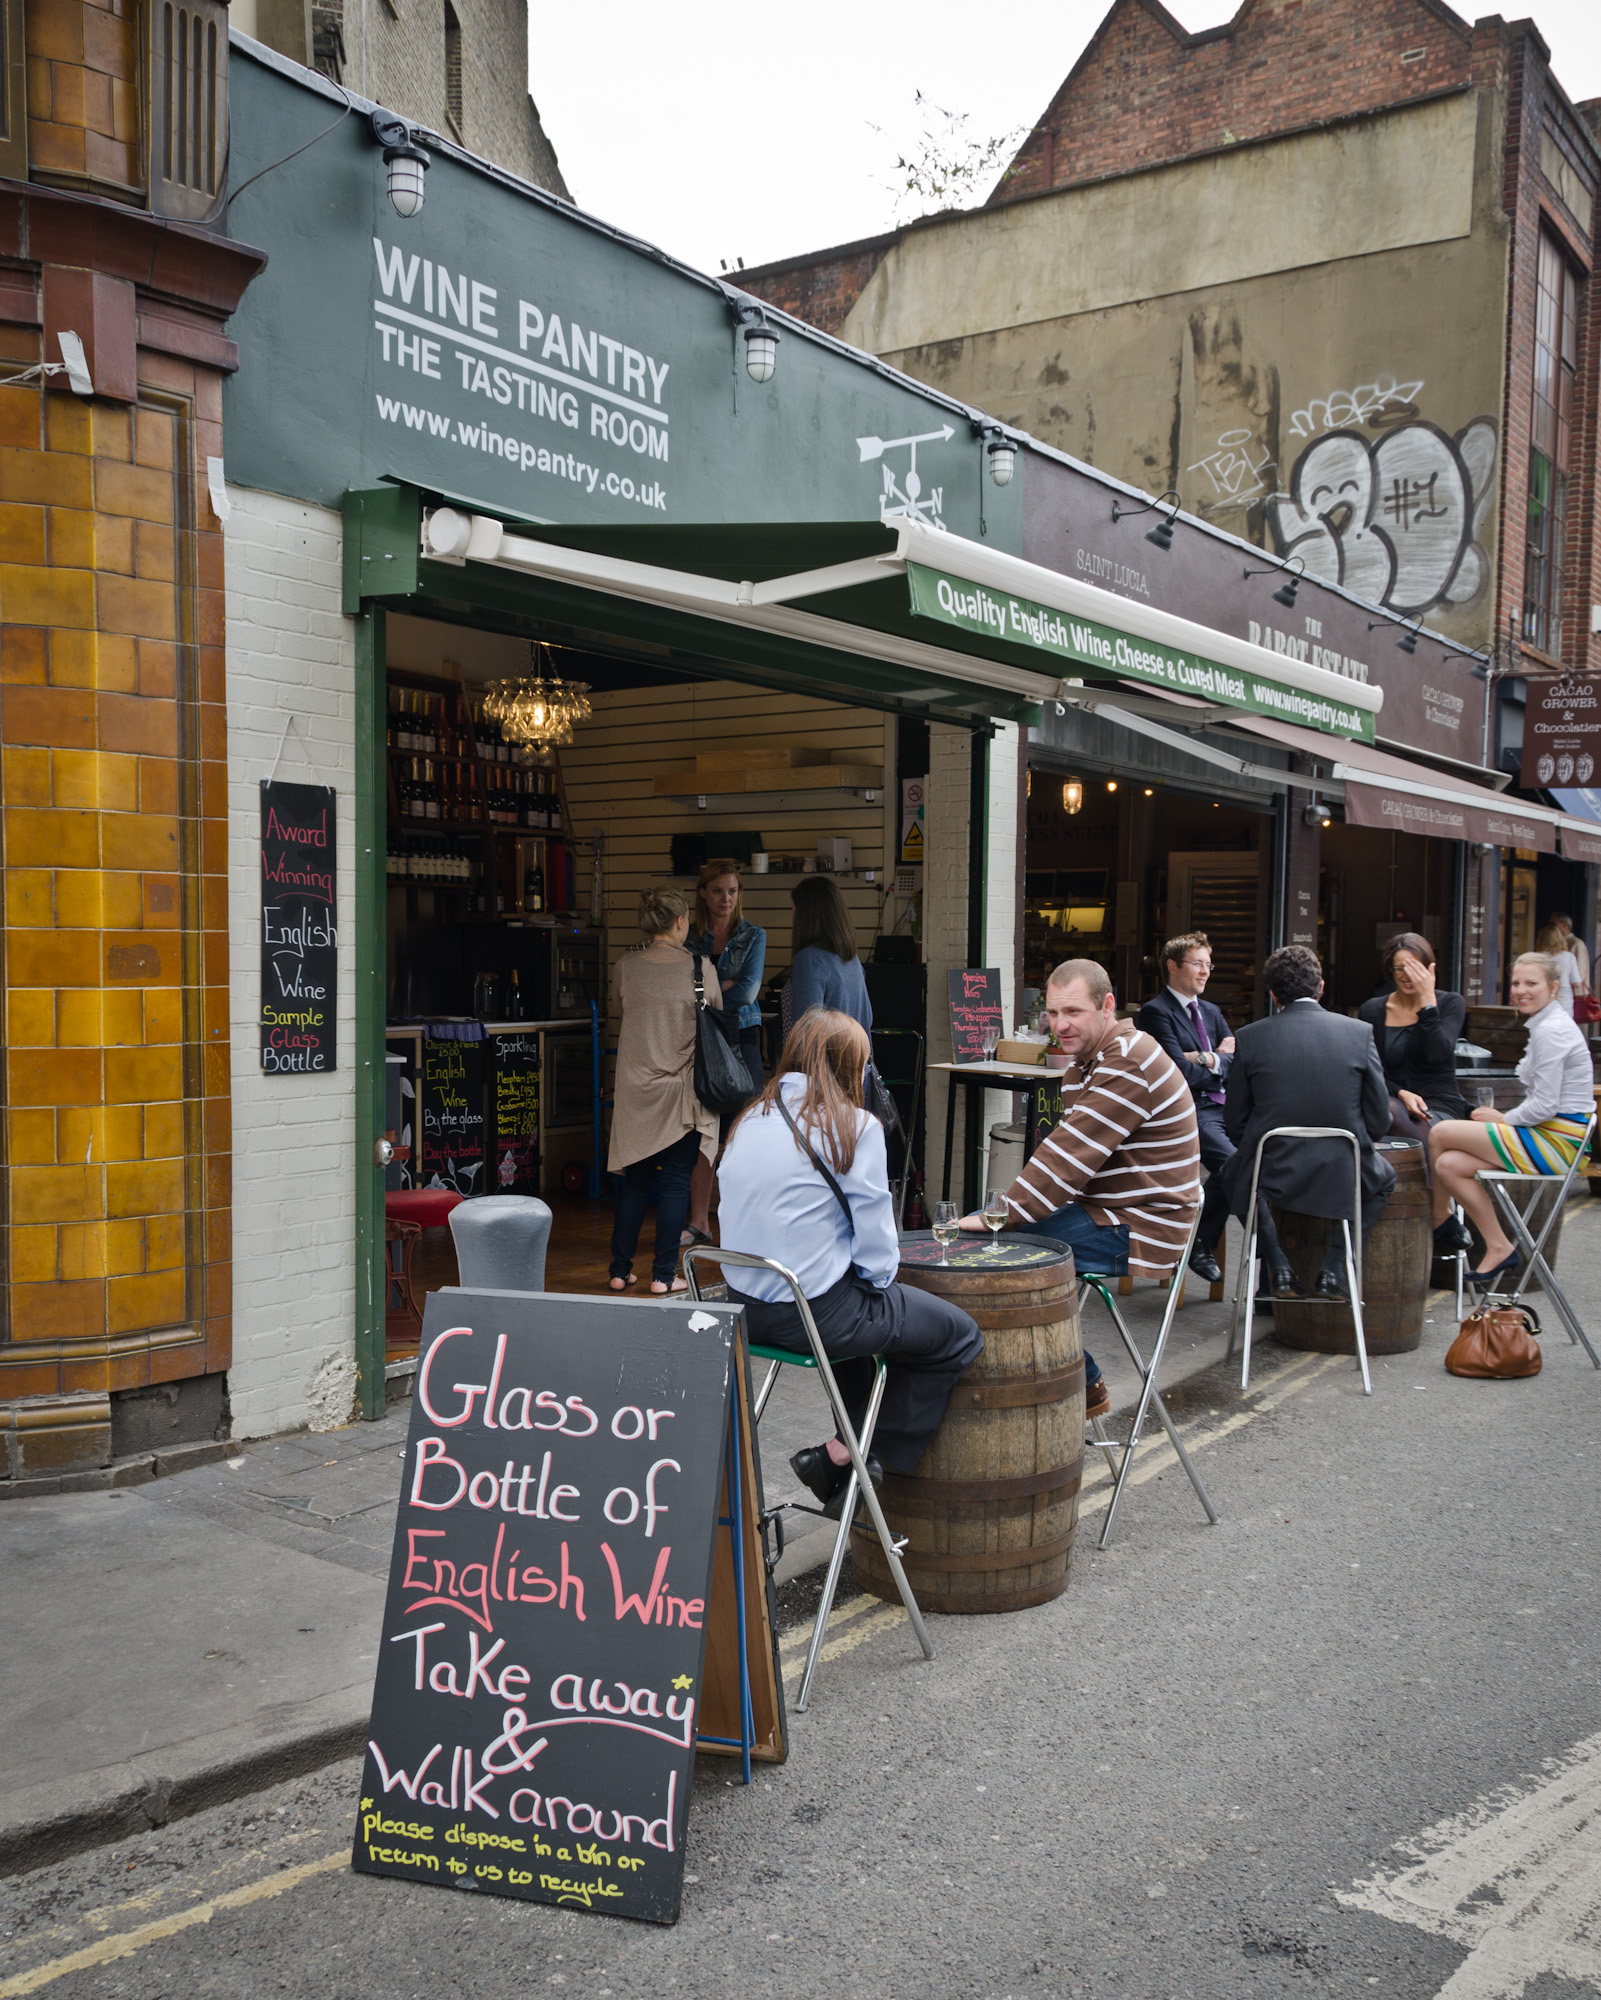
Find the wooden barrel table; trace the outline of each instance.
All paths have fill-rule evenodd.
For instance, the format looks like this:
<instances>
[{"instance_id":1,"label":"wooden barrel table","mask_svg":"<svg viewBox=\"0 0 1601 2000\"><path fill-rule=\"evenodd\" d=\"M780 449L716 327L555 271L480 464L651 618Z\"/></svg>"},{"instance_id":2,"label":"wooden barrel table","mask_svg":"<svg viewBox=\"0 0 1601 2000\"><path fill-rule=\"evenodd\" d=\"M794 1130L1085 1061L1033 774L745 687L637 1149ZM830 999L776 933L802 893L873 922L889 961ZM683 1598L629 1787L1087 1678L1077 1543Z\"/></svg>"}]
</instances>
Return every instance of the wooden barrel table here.
<instances>
[{"instance_id":1,"label":"wooden barrel table","mask_svg":"<svg viewBox=\"0 0 1601 2000\"><path fill-rule=\"evenodd\" d=\"M926 1611L957 1613L1006 1612L1044 1603L1060 1595L1068 1583L1084 1458L1085 1374L1072 1252L1057 1242L1006 1231L998 1240L999 1252L967 1235L952 1247L945 1263L930 1233L917 1232L901 1237L900 1282L946 1297L972 1315L984 1335L985 1351L959 1381L940 1429L911 1475L886 1474L880 1498L889 1527L908 1541L901 1557L918 1603ZM857 1526L852 1541L857 1574L866 1590L893 1603L899 1599L871 1526Z\"/></svg>"},{"instance_id":2,"label":"wooden barrel table","mask_svg":"<svg viewBox=\"0 0 1601 2000\"><path fill-rule=\"evenodd\" d=\"M1396 1178L1381 1218L1370 1236L1363 1260L1364 1336L1369 1355L1410 1352L1420 1347L1431 1275L1432 1243L1429 1190L1422 1147L1414 1141L1385 1140L1375 1148L1395 1169ZM1282 1344L1299 1349L1355 1355L1355 1325L1347 1301L1273 1300L1273 1335ZM1275 1210L1280 1242L1300 1284L1310 1292L1329 1246L1340 1236L1339 1222Z\"/></svg>"}]
</instances>

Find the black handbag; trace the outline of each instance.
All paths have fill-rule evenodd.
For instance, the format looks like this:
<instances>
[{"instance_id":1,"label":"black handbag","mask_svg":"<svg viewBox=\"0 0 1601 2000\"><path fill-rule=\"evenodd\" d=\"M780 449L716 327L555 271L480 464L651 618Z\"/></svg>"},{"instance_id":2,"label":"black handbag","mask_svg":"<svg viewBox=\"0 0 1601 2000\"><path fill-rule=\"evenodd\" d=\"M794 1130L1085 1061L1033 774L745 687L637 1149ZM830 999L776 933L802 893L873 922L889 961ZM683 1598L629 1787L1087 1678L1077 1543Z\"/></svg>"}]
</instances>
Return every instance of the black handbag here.
<instances>
[{"instance_id":1,"label":"black handbag","mask_svg":"<svg viewBox=\"0 0 1601 2000\"><path fill-rule=\"evenodd\" d=\"M880 1124L889 1136L904 1136L901 1118L893 1097L878 1072L875 1063L869 1061L864 1070L862 1090L864 1107Z\"/></svg>"},{"instance_id":2,"label":"black handbag","mask_svg":"<svg viewBox=\"0 0 1601 2000\"><path fill-rule=\"evenodd\" d=\"M741 1110L753 1095L750 1076L738 1047L738 1028L729 1024L722 1009L711 1009L706 1002L702 956L693 954L696 1007L696 1043L694 1065L694 1087L697 1098L709 1110L721 1116Z\"/></svg>"}]
</instances>

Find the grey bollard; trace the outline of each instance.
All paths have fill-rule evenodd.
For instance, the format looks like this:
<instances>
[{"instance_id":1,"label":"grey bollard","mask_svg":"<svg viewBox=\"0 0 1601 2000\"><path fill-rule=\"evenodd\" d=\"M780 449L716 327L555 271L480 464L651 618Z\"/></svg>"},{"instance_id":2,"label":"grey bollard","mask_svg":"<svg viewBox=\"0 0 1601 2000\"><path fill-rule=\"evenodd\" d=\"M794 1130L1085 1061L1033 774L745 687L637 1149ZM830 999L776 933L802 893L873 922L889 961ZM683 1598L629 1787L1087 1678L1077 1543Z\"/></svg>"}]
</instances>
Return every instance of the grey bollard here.
<instances>
[{"instance_id":1,"label":"grey bollard","mask_svg":"<svg viewBox=\"0 0 1601 2000\"><path fill-rule=\"evenodd\" d=\"M451 1210L449 1221L456 1252L460 1285L465 1288L534 1292L544 1291L546 1250L553 1219L551 1208L539 1198L498 1194L464 1201Z\"/></svg>"}]
</instances>

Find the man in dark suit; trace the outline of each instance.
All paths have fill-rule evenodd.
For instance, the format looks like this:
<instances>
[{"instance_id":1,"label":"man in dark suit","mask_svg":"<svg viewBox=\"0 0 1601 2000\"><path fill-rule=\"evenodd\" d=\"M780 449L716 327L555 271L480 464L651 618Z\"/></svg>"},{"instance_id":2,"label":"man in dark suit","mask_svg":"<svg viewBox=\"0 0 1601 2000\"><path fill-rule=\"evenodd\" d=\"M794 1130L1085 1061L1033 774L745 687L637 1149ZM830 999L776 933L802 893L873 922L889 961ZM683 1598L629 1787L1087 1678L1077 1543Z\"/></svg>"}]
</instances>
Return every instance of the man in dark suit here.
<instances>
[{"instance_id":1,"label":"man in dark suit","mask_svg":"<svg viewBox=\"0 0 1601 2000\"><path fill-rule=\"evenodd\" d=\"M1236 1150L1224 1127L1224 1087L1237 1043L1221 1010L1202 997L1213 965L1207 935L1193 932L1166 941L1162 954L1166 983L1164 990L1141 1008L1136 1026L1156 1039L1189 1085L1198 1122L1201 1164L1209 1176L1189 1266L1201 1279L1214 1284L1222 1277L1215 1253L1229 1214L1224 1170Z\"/></svg>"},{"instance_id":2,"label":"man in dark suit","mask_svg":"<svg viewBox=\"0 0 1601 2000\"><path fill-rule=\"evenodd\" d=\"M1270 955L1262 971L1276 1010L1271 1016L1241 1028L1226 1087L1224 1126L1238 1149L1226 1175L1231 1211L1244 1220L1258 1142L1264 1133L1281 1126L1341 1127L1357 1136L1361 1158L1361 1229L1364 1242L1382 1212L1395 1172L1372 1145L1390 1128L1389 1095L1370 1025L1322 1010L1323 973L1315 952L1293 944ZM1274 1231L1266 1204L1318 1218L1350 1218L1352 1206L1350 1149L1340 1141L1282 1140L1265 1149L1259 1181L1259 1246L1274 1297L1303 1297ZM1315 1297L1346 1297L1342 1237L1335 1237L1315 1283Z\"/></svg>"}]
</instances>

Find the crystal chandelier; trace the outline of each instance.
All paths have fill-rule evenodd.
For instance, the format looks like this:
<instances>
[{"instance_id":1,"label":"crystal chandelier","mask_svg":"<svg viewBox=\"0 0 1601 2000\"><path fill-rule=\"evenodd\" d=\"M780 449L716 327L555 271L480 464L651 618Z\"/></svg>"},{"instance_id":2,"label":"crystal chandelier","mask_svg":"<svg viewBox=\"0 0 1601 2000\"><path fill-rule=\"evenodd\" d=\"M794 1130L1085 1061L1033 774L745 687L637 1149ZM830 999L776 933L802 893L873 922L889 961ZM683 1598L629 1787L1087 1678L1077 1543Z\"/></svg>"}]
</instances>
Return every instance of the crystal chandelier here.
<instances>
[{"instance_id":1,"label":"crystal chandelier","mask_svg":"<svg viewBox=\"0 0 1601 2000\"><path fill-rule=\"evenodd\" d=\"M483 708L486 718L496 724L507 741L535 755L572 743L575 725L591 718L588 684L557 677L549 647L539 643L532 650L532 666L548 668L526 677L493 681L485 689Z\"/></svg>"}]
</instances>

